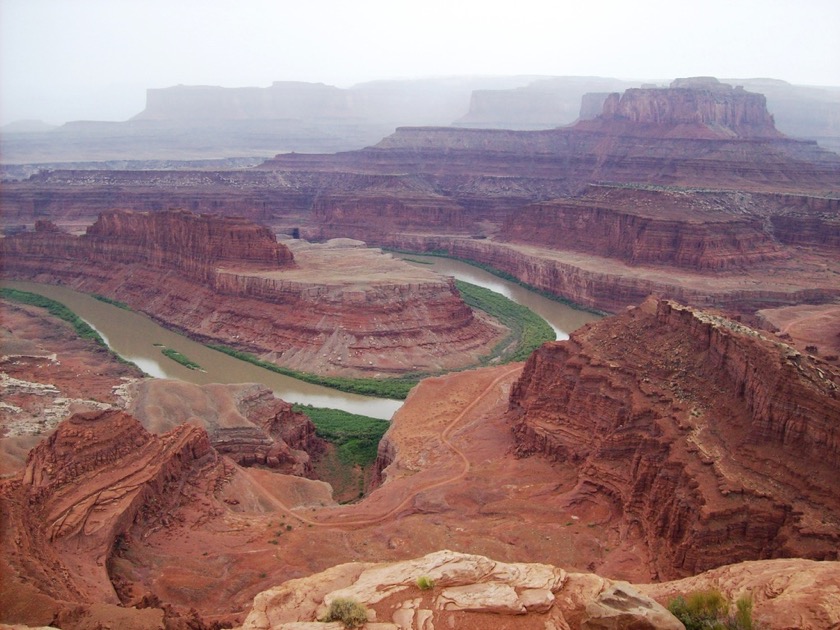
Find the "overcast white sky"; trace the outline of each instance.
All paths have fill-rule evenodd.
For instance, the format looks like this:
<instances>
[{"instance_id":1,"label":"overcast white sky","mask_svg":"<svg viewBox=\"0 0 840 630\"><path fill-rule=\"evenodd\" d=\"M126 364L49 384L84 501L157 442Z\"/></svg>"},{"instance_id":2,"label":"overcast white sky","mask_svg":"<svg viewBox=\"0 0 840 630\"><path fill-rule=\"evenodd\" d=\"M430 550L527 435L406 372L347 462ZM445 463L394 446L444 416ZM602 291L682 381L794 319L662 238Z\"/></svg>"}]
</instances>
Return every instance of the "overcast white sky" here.
<instances>
[{"instance_id":1,"label":"overcast white sky","mask_svg":"<svg viewBox=\"0 0 840 630\"><path fill-rule=\"evenodd\" d=\"M840 85L840 0L539 0L194 0L0 0L0 122L38 118L54 124L77 119L124 120L144 109L146 88L178 85L267 86L278 79L322 82L343 87L374 79L459 75L592 75L631 79L665 79L701 75L736 78L771 77L801 84Z\"/></svg>"}]
</instances>

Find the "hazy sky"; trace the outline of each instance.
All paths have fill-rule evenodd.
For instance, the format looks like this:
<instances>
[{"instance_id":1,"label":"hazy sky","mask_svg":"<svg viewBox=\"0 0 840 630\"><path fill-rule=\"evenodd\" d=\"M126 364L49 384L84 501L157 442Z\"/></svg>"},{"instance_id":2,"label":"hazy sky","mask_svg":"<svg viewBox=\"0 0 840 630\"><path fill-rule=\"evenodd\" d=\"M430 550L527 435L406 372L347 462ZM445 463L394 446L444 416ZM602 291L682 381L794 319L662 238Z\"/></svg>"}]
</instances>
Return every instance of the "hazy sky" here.
<instances>
[{"instance_id":1,"label":"hazy sky","mask_svg":"<svg viewBox=\"0 0 840 630\"><path fill-rule=\"evenodd\" d=\"M594 75L630 79L665 79L701 75L736 78L771 77L802 84L840 86L840 0L543 0L176 0L0 0L0 122L32 118L54 123L80 119L124 120L144 109L146 88L178 85L267 86L277 80L317 81L344 87L368 80L455 75Z\"/></svg>"}]
</instances>

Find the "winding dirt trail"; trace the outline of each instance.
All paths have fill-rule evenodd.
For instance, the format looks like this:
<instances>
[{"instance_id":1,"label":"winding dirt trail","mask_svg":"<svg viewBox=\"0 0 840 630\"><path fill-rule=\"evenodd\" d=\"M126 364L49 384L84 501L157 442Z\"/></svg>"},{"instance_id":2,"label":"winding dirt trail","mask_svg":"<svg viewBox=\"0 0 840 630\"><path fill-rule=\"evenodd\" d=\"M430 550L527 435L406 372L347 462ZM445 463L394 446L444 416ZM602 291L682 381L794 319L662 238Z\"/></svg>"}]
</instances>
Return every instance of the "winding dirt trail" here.
<instances>
[{"instance_id":1,"label":"winding dirt trail","mask_svg":"<svg viewBox=\"0 0 840 630\"><path fill-rule=\"evenodd\" d=\"M522 364L508 370L498 376L468 403L453 420L448 423L440 433L440 441L455 453L461 459L461 468L458 473L443 479L414 486L399 504L376 516L353 520L340 520L345 514L338 513L331 511L330 516L336 515L338 520L314 520L302 515L286 506L280 501L274 498L273 503L282 511L304 523L313 527L336 528L369 526L378 524L388 520L401 511L421 493L441 487L463 479L470 472L471 465L469 460L464 452L450 440L450 436L454 430L469 413L486 397L495 391L499 384L507 379L513 374L522 370Z\"/></svg>"}]
</instances>

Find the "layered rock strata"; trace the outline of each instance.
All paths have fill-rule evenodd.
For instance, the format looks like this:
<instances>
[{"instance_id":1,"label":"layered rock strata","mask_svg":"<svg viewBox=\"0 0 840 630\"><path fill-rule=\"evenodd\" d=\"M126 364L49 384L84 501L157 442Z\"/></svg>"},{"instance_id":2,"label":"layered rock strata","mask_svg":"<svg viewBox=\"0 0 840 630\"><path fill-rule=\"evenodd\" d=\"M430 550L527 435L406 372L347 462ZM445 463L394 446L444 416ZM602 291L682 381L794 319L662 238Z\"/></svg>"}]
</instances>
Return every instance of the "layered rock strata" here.
<instances>
[{"instance_id":1,"label":"layered rock strata","mask_svg":"<svg viewBox=\"0 0 840 630\"><path fill-rule=\"evenodd\" d=\"M502 333L499 326L478 318L460 297L452 281L350 243L337 243L320 249L297 244L298 260L265 229L240 219L220 219L181 212L142 214L118 212L104 214L83 236L75 237L40 222L37 231L3 239L4 274L9 277L61 284L115 298L199 339L211 340L257 352L285 366L310 371L351 374L434 370L467 366L490 351Z\"/></svg>"},{"instance_id":2,"label":"layered rock strata","mask_svg":"<svg viewBox=\"0 0 840 630\"><path fill-rule=\"evenodd\" d=\"M625 536L639 535L651 551L651 572L663 578L692 574L738 560L796 556L835 560L840 539L840 504L833 488L840 462L840 372L828 364L805 356L788 346L734 321L669 302L650 299L640 307L577 331L568 342L546 344L531 357L509 399L520 456L540 454L575 466L578 471L577 500L583 502L606 497L626 525Z\"/></svg>"},{"instance_id":3,"label":"layered rock strata","mask_svg":"<svg viewBox=\"0 0 840 630\"><path fill-rule=\"evenodd\" d=\"M200 386L178 381L155 379L135 384L128 393L132 400L126 410L140 421L147 430L157 434L165 433L185 423L198 425L206 430L213 448L243 466L262 465L287 474L312 476L311 456L323 450L324 442L315 436L315 427L305 415L293 411L291 404L276 398L267 387L257 384L237 384L233 385L213 384Z\"/></svg>"},{"instance_id":4,"label":"layered rock strata","mask_svg":"<svg viewBox=\"0 0 840 630\"><path fill-rule=\"evenodd\" d=\"M606 120L626 121L635 125L671 126L670 134L685 133L689 136L760 137L777 138L783 136L775 128L773 117L767 111L765 95L748 92L741 87L733 88L710 76L675 80L669 88L629 88L622 94L614 93L605 100L601 119Z\"/></svg>"},{"instance_id":5,"label":"layered rock strata","mask_svg":"<svg viewBox=\"0 0 840 630\"><path fill-rule=\"evenodd\" d=\"M418 234L397 234L388 239L389 246L408 251L444 253L454 257L483 264L506 273L531 286L588 308L612 312L640 303L651 294L702 307L713 307L746 314L756 310L786 304L821 303L836 300L840 292L834 276L840 269L836 256L799 250L787 260L782 259L745 267L734 267L728 270L702 272L665 266L633 266L618 259L602 257L576 251L560 250L521 243L503 243L495 240Z\"/></svg>"},{"instance_id":6,"label":"layered rock strata","mask_svg":"<svg viewBox=\"0 0 840 630\"><path fill-rule=\"evenodd\" d=\"M764 217L732 213L730 209L745 205L744 195L660 190L635 190L623 188L593 187L580 197L553 201L527 206L506 221L501 232L503 240L531 244L558 250L572 250L620 260L631 265L662 265L701 271L743 268L769 261L787 259L790 255L766 228Z\"/></svg>"},{"instance_id":7,"label":"layered rock strata","mask_svg":"<svg viewBox=\"0 0 840 630\"><path fill-rule=\"evenodd\" d=\"M48 623L51 612L57 610L57 602L120 603L107 574L107 563L120 539L136 521L153 522L165 516L168 506L181 500L182 481L190 477L196 485L182 490L186 494L193 494L196 488L224 480L224 464L212 449L204 430L186 424L162 436L149 435L136 420L118 410L77 414L60 425L56 432L30 452L23 475L0 485L0 500L3 506L3 570L7 584L3 594L5 616L37 617L37 612L18 609L22 606L43 605L40 615Z\"/></svg>"},{"instance_id":8,"label":"layered rock strata","mask_svg":"<svg viewBox=\"0 0 840 630\"><path fill-rule=\"evenodd\" d=\"M677 81L671 88L631 90L606 102L600 115L567 128L528 132L435 127L402 128L373 147L333 155L283 154L248 172L52 172L3 187L3 217L17 224L46 216L77 218L114 206L154 211L172 206L249 216L315 239L351 237L377 245L424 251L439 250L495 267L533 286L589 307L612 311L639 302L651 293L697 305L749 311L773 305L831 301L839 292L836 281L840 226L837 218L840 175L840 157L811 143L779 136L760 96L703 78ZM364 371L371 347L343 355L341 363ZM297 365L286 341L276 342L289 366ZM188 324L193 329L210 327L205 313ZM248 292L257 292L263 280L248 279ZM226 284L225 290L243 290L239 278ZM329 369L342 370L334 359Z\"/></svg>"}]
</instances>

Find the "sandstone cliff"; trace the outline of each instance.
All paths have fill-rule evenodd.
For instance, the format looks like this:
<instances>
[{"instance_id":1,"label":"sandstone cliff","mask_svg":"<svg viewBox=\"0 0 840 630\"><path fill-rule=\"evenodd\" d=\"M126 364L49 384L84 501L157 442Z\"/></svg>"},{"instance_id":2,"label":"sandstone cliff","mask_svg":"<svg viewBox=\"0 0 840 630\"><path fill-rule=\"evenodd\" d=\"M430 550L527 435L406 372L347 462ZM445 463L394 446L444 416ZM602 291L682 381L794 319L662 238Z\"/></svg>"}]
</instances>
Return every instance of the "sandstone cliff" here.
<instances>
[{"instance_id":1,"label":"sandstone cliff","mask_svg":"<svg viewBox=\"0 0 840 630\"><path fill-rule=\"evenodd\" d=\"M733 88L710 76L675 80L669 88L630 88L621 95L613 94L605 100L601 120L628 121L638 130L648 124L666 127L668 136L703 137L782 137L776 130L772 116L768 113L764 95L745 91L742 87Z\"/></svg>"},{"instance_id":2,"label":"sandstone cliff","mask_svg":"<svg viewBox=\"0 0 840 630\"><path fill-rule=\"evenodd\" d=\"M45 216L79 217L116 206L155 212L172 205L227 214L242 214L315 239L353 237L377 245L425 251L438 249L500 269L533 286L589 307L612 311L639 302L651 293L694 304L747 311L772 305L830 300L838 294L836 281L840 227L837 217L840 174L840 157L811 143L778 136L759 95L707 80L678 81L672 88L635 90L608 106L605 115L562 129L523 131L427 127L401 128L371 148L332 155L282 154L256 169L240 172L52 172L3 187L3 216L19 224ZM216 291L259 297L282 294L289 303L305 304L312 285L232 274L219 274ZM366 328L353 338L345 337L339 320L329 322L349 352L331 361L330 370L366 370L376 329ZM313 349L302 353L278 332L274 341L253 350L280 352L293 368L324 354ZM432 302L446 302L459 327L459 343L476 344L474 331L441 290L435 290ZM177 326L211 337L219 334L207 312L197 312ZM162 318L175 319L175 298L155 307ZM426 357L402 361L399 370L436 362ZM321 349L330 334L325 328L309 329ZM265 317L240 328L275 327ZM347 301L347 293L340 290L321 302ZM436 342L415 326L412 332L427 343ZM388 347L409 346L406 338ZM161 298L145 293L143 303ZM367 293L365 303L382 300ZM380 362L382 370L398 369Z\"/></svg>"},{"instance_id":3,"label":"sandstone cliff","mask_svg":"<svg viewBox=\"0 0 840 630\"><path fill-rule=\"evenodd\" d=\"M396 234L379 243L403 250L423 252L444 252L454 257L485 264L510 275L531 286L589 308L612 312L637 304L651 294L702 307L714 307L747 314L759 309L788 304L829 302L840 295L840 290L832 274L826 274L824 269L838 270L837 258L829 252L813 257L804 255L801 250L787 261L780 257L767 263L729 269L698 271L665 266L632 266L619 259L596 256L572 250L560 250L521 243L503 243L496 240L414 234ZM715 260L710 253L695 259Z\"/></svg>"},{"instance_id":4,"label":"sandstone cliff","mask_svg":"<svg viewBox=\"0 0 840 630\"><path fill-rule=\"evenodd\" d=\"M350 374L438 370L470 365L489 352L502 333L498 325L475 316L460 297L453 281L351 243L317 247L296 242L297 264L288 248L276 242L268 230L243 220L200 216L179 212L141 214L118 212L107 213L79 238L39 223L39 230L1 240L5 276L68 285L86 292L103 294L119 300L199 339L221 342L261 354L285 366L306 371Z\"/></svg>"},{"instance_id":5,"label":"sandstone cliff","mask_svg":"<svg viewBox=\"0 0 840 630\"><path fill-rule=\"evenodd\" d=\"M746 212L744 195L661 190L646 190L606 187L592 187L579 197L527 206L507 220L502 230L503 240L533 244L557 250L572 250L621 260L632 265L665 265L702 271L750 267L759 263L791 257L765 226L766 221L757 213L751 217ZM741 213L732 212L733 208L741 208Z\"/></svg>"},{"instance_id":6,"label":"sandstone cliff","mask_svg":"<svg viewBox=\"0 0 840 630\"><path fill-rule=\"evenodd\" d=\"M650 300L624 314L581 329L567 342L546 344L531 357L510 398L518 451L523 456L540 454L575 465L578 471L578 500L585 502L604 496L623 517L627 536L638 535L652 550L652 570L662 578L690 574L738 560L797 556L836 560L840 531L840 504L833 488L840 462L840 373L828 364L805 357L788 346L731 320L664 301Z\"/></svg>"},{"instance_id":7,"label":"sandstone cliff","mask_svg":"<svg viewBox=\"0 0 840 630\"><path fill-rule=\"evenodd\" d=\"M4 577L8 582L3 594L5 615L40 616L46 623L57 608L57 602L120 603L108 576L108 562L121 538L137 520L152 524L165 517L167 506L180 500L179 487L187 477L204 479L201 485L212 485L224 478L224 465L210 446L206 433L197 427L184 425L160 437L151 435L134 419L119 410L79 414L62 423L54 434L31 451L22 477L4 482L0 488L0 500L3 505L3 548ZM22 611L21 606L30 605L41 600L45 609Z\"/></svg>"}]
</instances>

